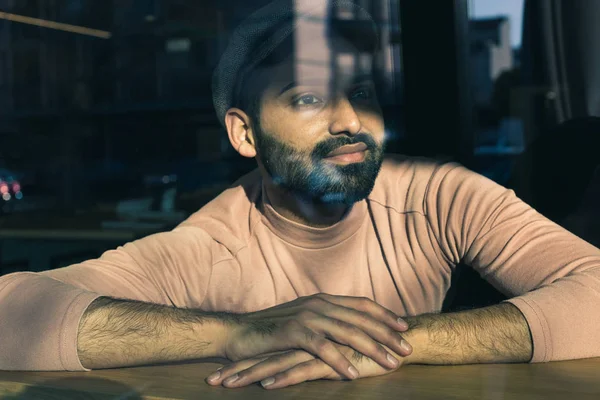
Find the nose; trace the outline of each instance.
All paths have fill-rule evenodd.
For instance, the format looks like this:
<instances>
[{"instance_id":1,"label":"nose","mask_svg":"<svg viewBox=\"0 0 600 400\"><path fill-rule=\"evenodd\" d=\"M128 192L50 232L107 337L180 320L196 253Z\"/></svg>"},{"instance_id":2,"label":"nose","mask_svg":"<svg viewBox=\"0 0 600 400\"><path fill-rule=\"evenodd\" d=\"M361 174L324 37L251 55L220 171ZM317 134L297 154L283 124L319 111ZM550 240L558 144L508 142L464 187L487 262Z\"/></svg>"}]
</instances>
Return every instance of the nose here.
<instances>
[{"instance_id":1,"label":"nose","mask_svg":"<svg viewBox=\"0 0 600 400\"><path fill-rule=\"evenodd\" d=\"M344 96L341 97L335 104L332 113L332 117L330 127L330 134L342 134L355 135L359 133L362 129L361 121L350 101Z\"/></svg>"}]
</instances>

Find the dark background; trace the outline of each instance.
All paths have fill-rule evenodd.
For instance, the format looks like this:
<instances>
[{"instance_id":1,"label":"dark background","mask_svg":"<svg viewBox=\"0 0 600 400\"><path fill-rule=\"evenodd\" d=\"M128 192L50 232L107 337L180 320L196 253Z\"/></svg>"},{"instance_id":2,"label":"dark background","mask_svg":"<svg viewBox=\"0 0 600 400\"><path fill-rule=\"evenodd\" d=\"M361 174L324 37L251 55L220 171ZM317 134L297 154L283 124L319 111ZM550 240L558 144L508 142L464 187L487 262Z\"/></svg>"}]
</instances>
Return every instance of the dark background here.
<instances>
[{"instance_id":1,"label":"dark background","mask_svg":"<svg viewBox=\"0 0 600 400\"><path fill-rule=\"evenodd\" d=\"M170 229L256 165L241 157L233 150L213 111L210 83L212 72L236 24L265 1L217 0L0 0L0 273L56 268L99 256L104 251L150 233ZM600 110L600 55L594 45L600 37L595 19L600 3L593 0L523 0L523 26L515 26L507 15L470 19L472 2L457 0L436 2L434 13L430 2L403 0L357 0L376 20L386 53L377 63L377 74L389 84L382 98L389 138L388 151L457 161L510 188L539 211L595 245L599 246L599 123L594 117ZM493 303L504 297L464 266L460 266L445 308L454 309ZM522 33L522 45L514 49L508 36L514 28ZM330 12L340 18L352 18L336 8ZM72 27L86 28L80 33L69 31ZM47 22L66 24L48 28Z\"/></svg>"}]
</instances>

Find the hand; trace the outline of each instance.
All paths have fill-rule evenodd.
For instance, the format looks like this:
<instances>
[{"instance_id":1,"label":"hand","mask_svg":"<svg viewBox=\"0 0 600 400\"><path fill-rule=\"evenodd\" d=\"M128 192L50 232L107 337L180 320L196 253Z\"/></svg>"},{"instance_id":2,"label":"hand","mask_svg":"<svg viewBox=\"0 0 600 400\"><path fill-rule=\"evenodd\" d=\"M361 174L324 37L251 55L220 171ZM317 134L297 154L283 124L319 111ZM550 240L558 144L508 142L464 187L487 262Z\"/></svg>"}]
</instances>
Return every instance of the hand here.
<instances>
[{"instance_id":1,"label":"hand","mask_svg":"<svg viewBox=\"0 0 600 400\"><path fill-rule=\"evenodd\" d=\"M411 354L413 348L397 333L408 330L408 324L389 310L368 299L324 294L316 294L258 312L241 315L226 339L223 351L224 356L233 361L244 360L274 352L300 349L323 361L341 376L351 379L359 378L359 372L356 368L334 343L346 345L375 361L384 368L395 368L400 362L385 349L384 345L399 355L404 356Z\"/></svg>"},{"instance_id":2,"label":"hand","mask_svg":"<svg viewBox=\"0 0 600 400\"><path fill-rule=\"evenodd\" d=\"M342 376L321 360L302 350L295 350L276 355L255 358L236 362L220 368L216 373L207 378L207 382L212 386L222 385L228 388L240 388L261 381L262 386L269 389L278 389L308 381L321 379L336 380L343 380L345 376ZM361 377L380 376L396 371L402 364L402 360L396 368L383 368L371 359L346 346L335 344L339 351L346 356L353 359Z\"/></svg>"}]
</instances>

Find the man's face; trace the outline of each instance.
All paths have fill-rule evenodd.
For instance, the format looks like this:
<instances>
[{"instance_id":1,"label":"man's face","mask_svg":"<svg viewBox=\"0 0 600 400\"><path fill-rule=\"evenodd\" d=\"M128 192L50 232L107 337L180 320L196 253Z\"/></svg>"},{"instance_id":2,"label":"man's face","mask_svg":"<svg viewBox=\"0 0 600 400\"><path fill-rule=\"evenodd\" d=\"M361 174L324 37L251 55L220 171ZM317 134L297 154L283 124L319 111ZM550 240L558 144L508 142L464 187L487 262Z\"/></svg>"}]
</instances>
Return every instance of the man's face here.
<instances>
[{"instance_id":1,"label":"man's face","mask_svg":"<svg viewBox=\"0 0 600 400\"><path fill-rule=\"evenodd\" d=\"M370 194L384 158L384 125L381 110L377 100L371 74L339 73L333 78L323 71L323 66L289 61L262 71L261 76L269 79L270 84L262 96L260 122L254 125L258 160L276 184L293 192L309 201L331 204L351 204L365 198ZM356 145L355 153L333 158L330 153L348 145Z\"/></svg>"}]
</instances>

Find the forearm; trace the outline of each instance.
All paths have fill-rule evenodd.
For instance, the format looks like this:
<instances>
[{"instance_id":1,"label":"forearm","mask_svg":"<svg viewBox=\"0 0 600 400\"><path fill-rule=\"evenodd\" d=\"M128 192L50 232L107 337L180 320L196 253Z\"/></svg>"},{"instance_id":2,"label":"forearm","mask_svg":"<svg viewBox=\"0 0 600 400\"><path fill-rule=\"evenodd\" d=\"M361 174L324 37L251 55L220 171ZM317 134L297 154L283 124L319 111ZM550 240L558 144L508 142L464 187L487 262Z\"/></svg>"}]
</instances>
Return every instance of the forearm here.
<instances>
[{"instance_id":1,"label":"forearm","mask_svg":"<svg viewBox=\"0 0 600 400\"><path fill-rule=\"evenodd\" d=\"M92 369L109 368L214 357L222 357L222 344L228 331L229 322L235 320L235 315L220 313L205 313L198 310L177 308L153 304L102 297L93 302L86 311L79 324L78 339L78 355L83 366Z\"/></svg>"},{"instance_id":2,"label":"forearm","mask_svg":"<svg viewBox=\"0 0 600 400\"><path fill-rule=\"evenodd\" d=\"M409 325L409 330L402 334L413 347L413 353L404 360L409 364L435 364L439 365L485 363L508 363L527 362L531 359L533 350L532 340L527 322L519 310L513 305L509 303L504 303L494 306L455 313L439 314L427 314L419 316L405 318Z\"/></svg>"}]
</instances>

